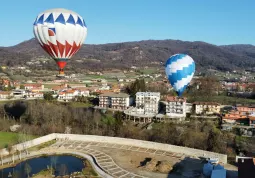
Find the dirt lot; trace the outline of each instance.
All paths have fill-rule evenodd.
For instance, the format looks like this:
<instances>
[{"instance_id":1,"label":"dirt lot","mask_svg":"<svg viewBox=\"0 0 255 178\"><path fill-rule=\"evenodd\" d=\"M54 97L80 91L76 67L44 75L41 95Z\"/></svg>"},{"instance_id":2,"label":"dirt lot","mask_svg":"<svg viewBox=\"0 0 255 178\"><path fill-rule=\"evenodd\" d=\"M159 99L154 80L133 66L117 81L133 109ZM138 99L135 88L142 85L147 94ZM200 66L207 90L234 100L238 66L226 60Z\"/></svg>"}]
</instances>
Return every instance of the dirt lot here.
<instances>
[{"instance_id":1,"label":"dirt lot","mask_svg":"<svg viewBox=\"0 0 255 178\"><path fill-rule=\"evenodd\" d=\"M153 154L139 152L133 151L123 150L110 148L94 147L91 146L91 148L104 152L113 158L116 163L121 167L126 170L141 175L148 177L155 178L177 178L184 177L180 174L189 174L193 171L202 171L203 163L202 164L200 160L193 159L189 159L181 160L177 158L173 157L164 156L160 156ZM178 170L177 171L176 169L174 173L161 173L153 171L150 171L142 166L141 167L141 163L145 161L146 158L152 159L158 161L166 161L170 162L172 166L176 165L177 163L181 163L181 166L178 166Z\"/></svg>"}]
</instances>

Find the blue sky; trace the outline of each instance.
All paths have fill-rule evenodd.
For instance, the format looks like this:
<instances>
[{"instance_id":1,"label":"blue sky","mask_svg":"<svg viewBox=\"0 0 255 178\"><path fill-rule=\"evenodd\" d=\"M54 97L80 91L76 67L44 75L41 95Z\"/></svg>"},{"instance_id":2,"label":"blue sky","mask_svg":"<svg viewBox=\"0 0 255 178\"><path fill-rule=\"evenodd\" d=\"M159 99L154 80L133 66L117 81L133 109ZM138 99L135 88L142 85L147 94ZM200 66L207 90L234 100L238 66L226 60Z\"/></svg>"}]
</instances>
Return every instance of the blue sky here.
<instances>
[{"instance_id":1,"label":"blue sky","mask_svg":"<svg viewBox=\"0 0 255 178\"><path fill-rule=\"evenodd\" d=\"M52 8L66 8L75 11L83 17L88 27L88 35L85 43L92 44L97 44L154 39L177 39L187 41L204 41L210 43L219 45L226 44L251 44L255 45L255 0L4 0L0 6L0 46L11 46L33 37L33 33L32 29L34 20L39 13Z\"/></svg>"}]
</instances>

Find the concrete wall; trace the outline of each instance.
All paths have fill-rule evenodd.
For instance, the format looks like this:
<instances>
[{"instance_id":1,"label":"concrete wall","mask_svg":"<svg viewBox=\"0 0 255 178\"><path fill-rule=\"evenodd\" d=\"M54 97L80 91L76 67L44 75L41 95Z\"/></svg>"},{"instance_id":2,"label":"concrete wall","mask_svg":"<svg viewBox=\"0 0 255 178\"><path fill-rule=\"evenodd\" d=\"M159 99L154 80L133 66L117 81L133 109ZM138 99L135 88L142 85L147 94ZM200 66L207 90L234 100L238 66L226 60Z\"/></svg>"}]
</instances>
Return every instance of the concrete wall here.
<instances>
[{"instance_id":1,"label":"concrete wall","mask_svg":"<svg viewBox=\"0 0 255 178\"><path fill-rule=\"evenodd\" d=\"M22 149L28 148L56 139L65 139L81 141L101 142L113 144L118 144L134 146L147 148L150 149L154 149L172 152L176 153L180 153L192 156L210 158L219 158L220 162L225 163L227 163L227 155L212 152L196 149L186 147L182 147L168 144L164 144L160 143L146 141L131 139L115 137L100 136L90 135L86 135L64 134L57 134L53 133L55 134L50 134L24 143L13 146L14 149L19 150L24 150Z\"/></svg>"},{"instance_id":2,"label":"concrete wall","mask_svg":"<svg viewBox=\"0 0 255 178\"><path fill-rule=\"evenodd\" d=\"M101 142L114 144L118 144L135 146L153 149L168 151L177 153L181 153L192 156L214 158L216 157L219 158L220 162L227 163L227 155L212 152L196 149L186 147L182 147L168 144L164 144L160 143L145 141L132 139L113 137L102 136L88 135L84 135L64 134L56 134L56 138L67 138L71 140L89 141L94 142Z\"/></svg>"},{"instance_id":3,"label":"concrete wall","mask_svg":"<svg viewBox=\"0 0 255 178\"><path fill-rule=\"evenodd\" d=\"M29 141L18 144L13 146L12 148L15 150L24 150L26 148L30 148L40 144L48 142L55 139L56 137L56 135L54 134L48 134L50 135L43 136Z\"/></svg>"}]
</instances>

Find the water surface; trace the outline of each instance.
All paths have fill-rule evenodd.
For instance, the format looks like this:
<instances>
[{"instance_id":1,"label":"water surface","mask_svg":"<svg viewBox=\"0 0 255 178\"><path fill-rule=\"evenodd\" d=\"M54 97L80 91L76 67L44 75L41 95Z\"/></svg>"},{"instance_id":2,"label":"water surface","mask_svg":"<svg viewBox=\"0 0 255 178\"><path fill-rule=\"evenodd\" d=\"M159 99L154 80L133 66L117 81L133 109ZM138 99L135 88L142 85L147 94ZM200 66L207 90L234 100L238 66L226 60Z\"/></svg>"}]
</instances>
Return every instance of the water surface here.
<instances>
[{"instance_id":1,"label":"water surface","mask_svg":"<svg viewBox=\"0 0 255 178\"><path fill-rule=\"evenodd\" d=\"M11 168L7 168L0 170L0 178L8 178L9 173L16 175L17 178L27 178L27 171L25 171L30 169L28 167L32 168L31 169L30 174L29 172L30 177L34 174L38 173L42 170L47 169L47 166L52 166L55 170L54 175L58 176L67 175L77 171L81 172L84 167L84 165L82 159L73 156L65 155L60 155L58 156L49 156L34 158L27 160L16 165L15 167Z\"/></svg>"}]
</instances>

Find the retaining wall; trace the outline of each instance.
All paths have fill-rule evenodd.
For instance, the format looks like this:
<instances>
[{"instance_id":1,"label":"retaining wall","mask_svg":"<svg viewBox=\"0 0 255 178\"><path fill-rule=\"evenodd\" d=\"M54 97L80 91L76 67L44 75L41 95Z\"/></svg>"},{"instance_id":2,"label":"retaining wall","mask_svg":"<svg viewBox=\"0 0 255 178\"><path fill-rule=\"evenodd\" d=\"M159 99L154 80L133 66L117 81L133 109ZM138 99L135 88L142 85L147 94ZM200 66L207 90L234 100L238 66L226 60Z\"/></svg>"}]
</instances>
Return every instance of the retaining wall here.
<instances>
[{"instance_id":1,"label":"retaining wall","mask_svg":"<svg viewBox=\"0 0 255 178\"><path fill-rule=\"evenodd\" d=\"M146 148L153 149L168 151L177 153L181 153L192 156L210 158L219 158L220 162L225 163L227 163L227 155L223 154L196 149L185 147L178 146L153 142L139 140L115 137L100 136L90 135L84 135L64 134L56 134L56 138L67 138L71 140L89 141L94 142L101 142L114 144L118 144L134 146L142 147Z\"/></svg>"},{"instance_id":2,"label":"retaining wall","mask_svg":"<svg viewBox=\"0 0 255 178\"><path fill-rule=\"evenodd\" d=\"M108 143L113 144L117 144L134 146L147 148L150 149L154 149L172 152L185 154L186 155L199 157L212 158L219 158L219 161L223 163L227 163L227 155L223 154L196 149L186 147L182 147L168 144L164 144L160 143L146 141L131 139L115 137L99 136L91 135L87 135L65 134L60 134L54 133L26 142L13 146L14 149L19 150L25 150L23 149L28 148L56 139L65 139L81 141L98 142Z\"/></svg>"}]
</instances>

